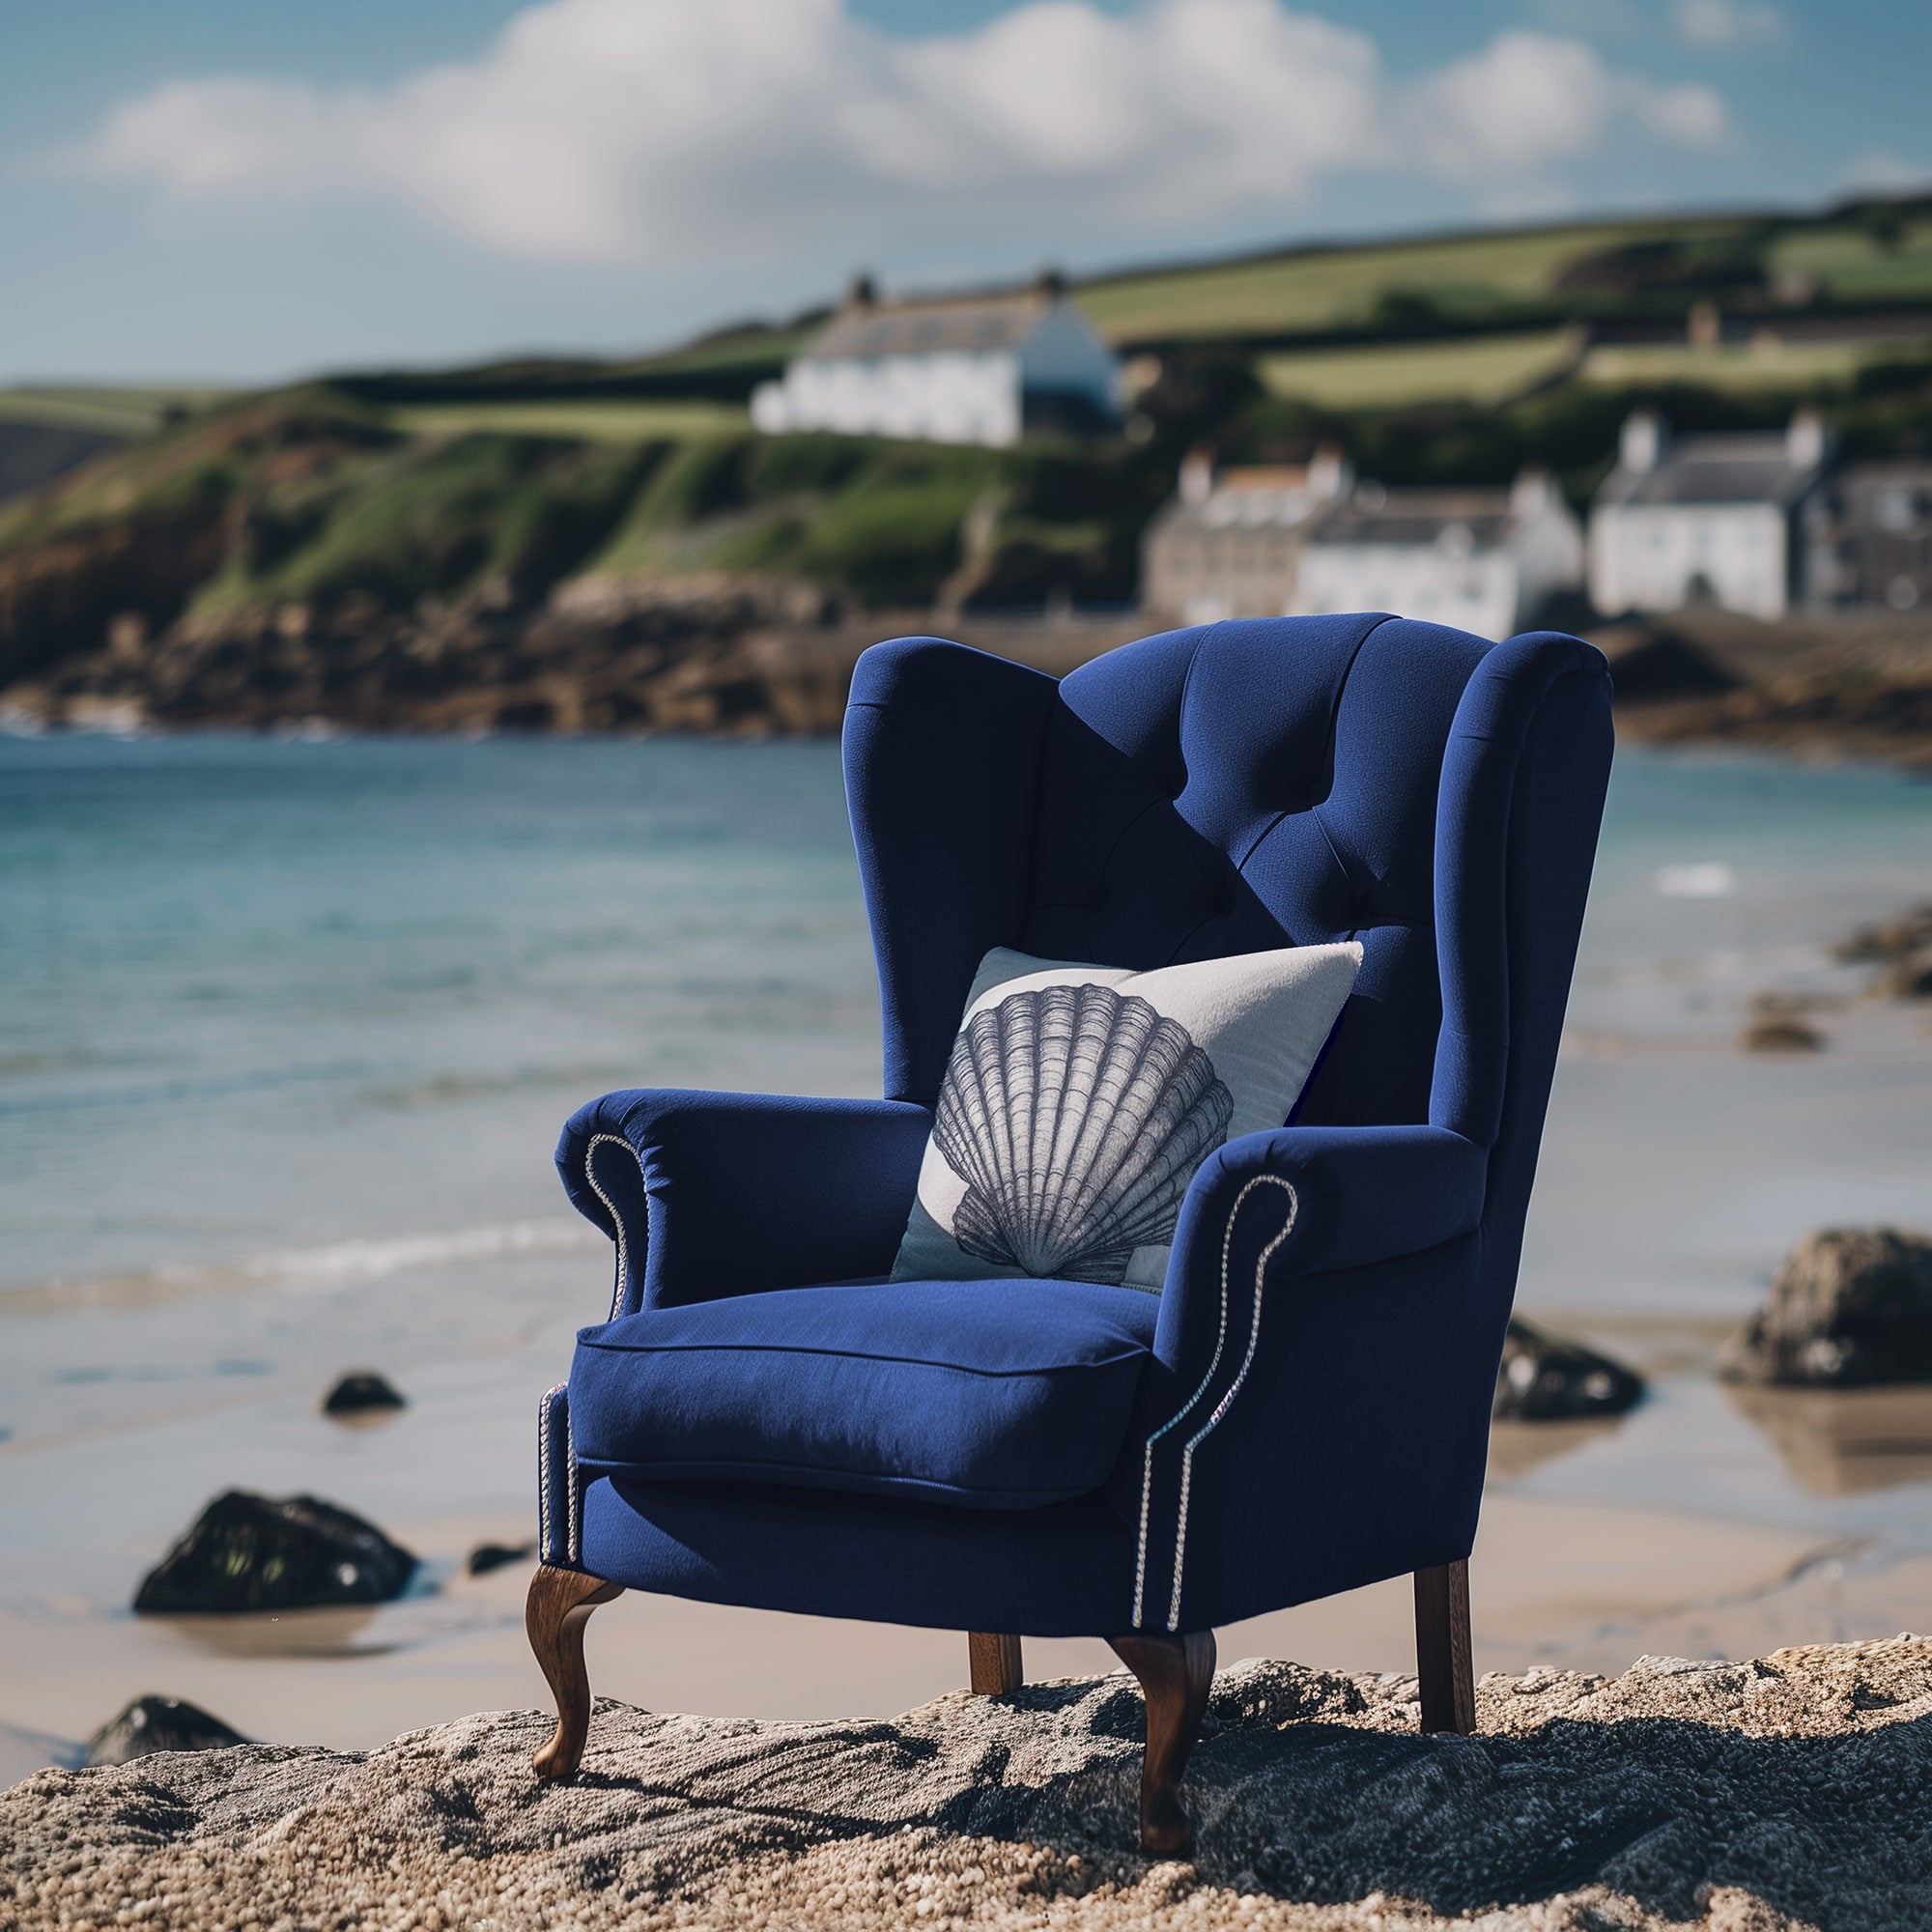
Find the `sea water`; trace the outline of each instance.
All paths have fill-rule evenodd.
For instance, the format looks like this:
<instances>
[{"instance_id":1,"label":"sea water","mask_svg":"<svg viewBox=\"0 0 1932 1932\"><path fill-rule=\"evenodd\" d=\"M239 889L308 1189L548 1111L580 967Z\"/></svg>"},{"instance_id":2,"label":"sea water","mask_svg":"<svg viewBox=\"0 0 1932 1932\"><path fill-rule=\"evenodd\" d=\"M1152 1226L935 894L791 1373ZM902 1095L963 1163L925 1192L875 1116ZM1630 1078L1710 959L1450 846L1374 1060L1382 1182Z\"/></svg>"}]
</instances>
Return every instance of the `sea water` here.
<instances>
[{"instance_id":1,"label":"sea water","mask_svg":"<svg viewBox=\"0 0 1932 1932\"><path fill-rule=\"evenodd\" d=\"M549 1157L563 1119L604 1090L659 1084L851 1094L878 1092L877 993L835 748L831 744L71 736L0 742L0 1601L58 1577L82 1599L110 1605L214 1487L319 1488L391 1523L436 1510L513 1528L528 1512L537 1396L568 1368L571 1330L608 1306L610 1247L563 1203ZM1708 1379L1716 1337L1751 1308L1793 1239L1834 1219L1932 1225L1932 1040L1923 1008L1874 1003L1829 943L1932 892L1932 787L1887 769L1639 749L1619 753L1523 1257L1522 1305L1655 1366L1689 1349L1697 1365L1615 1438L1588 1444L1529 1479L1835 1527L1907 1523L1932 1548L1932 1440L1884 1495L1816 1507ZM376 1367L412 1394L409 1455L315 1434L314 1402L336 1373ZM1734 1042L1752 994L1803 993L1828 1044L1811 1055L1746 1056Z\"/></svg>"}]
</instances>

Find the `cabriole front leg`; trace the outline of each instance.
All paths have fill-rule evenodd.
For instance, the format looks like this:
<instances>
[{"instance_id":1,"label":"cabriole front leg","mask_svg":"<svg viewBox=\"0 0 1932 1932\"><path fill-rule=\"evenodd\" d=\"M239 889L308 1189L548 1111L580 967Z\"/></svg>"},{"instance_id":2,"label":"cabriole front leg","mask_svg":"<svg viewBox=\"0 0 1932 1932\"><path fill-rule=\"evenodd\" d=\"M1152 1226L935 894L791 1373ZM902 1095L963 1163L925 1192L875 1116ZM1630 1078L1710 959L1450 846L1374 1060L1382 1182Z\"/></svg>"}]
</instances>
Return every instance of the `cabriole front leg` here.
<instances>
[{"instance_id":1,"label":"cabriole front leg","mask_svg":"<svg viewBox=\"0 0 1932 1932\"><path fill-rule=\"evenodd\" d=\"M533 1575L526 1602L526 1626L530 1646L554 1696L558 1721L553 1739L534 1756L534 1769L540 1781L566 1779L577 1774L584 1747L592 1702L583 1653L583 1629L593 1608L621 1595L622 1586L583 1573L543 1565Z\"/></svg>"},{"instance_id":2,"label":"cabriole front leg","mask_svg":"<svg viewBox=\"0 0 1932 1932\"><path fill-rule=\"evenodd\" d=\"M1215 1640L1211 1630L1179 1634L1137 1632L1110 1638L1110 1646L1139 1680L1145 1696L1147 1736L1139 1805L1143 1847L1151 1855L1171 1858L1186 1851L1193 1827L1179 1800L1179 1788L1189 1755L1198 1738L1212 1683L1216 1658Z\"/></svg>"}]
</instances>

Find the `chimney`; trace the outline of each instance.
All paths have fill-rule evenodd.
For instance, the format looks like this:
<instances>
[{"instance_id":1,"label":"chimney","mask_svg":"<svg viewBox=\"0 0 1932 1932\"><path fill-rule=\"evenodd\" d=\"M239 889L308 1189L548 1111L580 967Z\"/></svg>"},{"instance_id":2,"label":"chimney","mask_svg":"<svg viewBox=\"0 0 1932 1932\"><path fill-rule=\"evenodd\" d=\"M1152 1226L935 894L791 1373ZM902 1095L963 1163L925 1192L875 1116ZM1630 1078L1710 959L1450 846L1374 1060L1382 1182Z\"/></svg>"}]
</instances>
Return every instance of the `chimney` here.
<instances>
[{"instance_id":1,"label":"chimney","mask_svg":"<svg viewBox=\"0 0 1932 1932\"><path fill-rule=\"evenodd\" d=\"M851 309L866 310L878 306L878 286L870 272L861 271L855 275L848 286L846 297L846 306Z\"/></svg>"},{"instance_id":2,"label":"chimney","mask_svg":"<svg viewBox=\"0 0 1932 1932\"><path fill-rule=\"evenodd\" d=\"M1619 448L1619 467L1629 471L1643 472L1656 468L1668 444L1669 433L1667 424L1654 411L1640 410L1627 416L1622 426Z\"/></svg>"},{"instance_id":3,"label":"chimney","mask_svg":"<svg viewBox=\"0 0 1932 1932\"><path fill-rule=\"evenodd\" d=\"M1179 474L1179 493L1181 502L1188 504L1199 504L1209 497L1213 488L1214 467L1212 454L1206 446L1197 445L1183 458Z\"/></svg>"},{"instance_id":4,"label":"chimney","mask_svg":"<svg viewBox=\"0 0 1932 1932\"><path fill-rule=\"evenodd\" d=\"M1346 497L1353 486L1354 476L1351 464L1340 446L1331 442L1323 442L1318 446L1306 469L1306 488L1309 495L1323 500L1338 500Z\"/></svg>"},{"instance_id":5,"label":"chimney","mask_svg":"<svg viewBox=\"0 0 1932 1932\"><path fill-rule=\"evenodd\" d=\"M1550 508L1555 501L1558 494L1553 480L1548 469L1538 465L1529 465L1519 472L1511 487L1510 505L1512 512L1520 517L1533 515Z\"/></svg>"},{"instance_id":6,"label":"chimney","mask_svg":"<svg viewBox=\"0 0 1932 1932\"><path fill-rule=\"evenodd\" d=\"M1833 437L1822 416L1815 410L1799 410L1791 419L1785 435L1786 460L1795 468L1806 469L1821 468L1832 452Z\"/></svg>"}]
</instances>

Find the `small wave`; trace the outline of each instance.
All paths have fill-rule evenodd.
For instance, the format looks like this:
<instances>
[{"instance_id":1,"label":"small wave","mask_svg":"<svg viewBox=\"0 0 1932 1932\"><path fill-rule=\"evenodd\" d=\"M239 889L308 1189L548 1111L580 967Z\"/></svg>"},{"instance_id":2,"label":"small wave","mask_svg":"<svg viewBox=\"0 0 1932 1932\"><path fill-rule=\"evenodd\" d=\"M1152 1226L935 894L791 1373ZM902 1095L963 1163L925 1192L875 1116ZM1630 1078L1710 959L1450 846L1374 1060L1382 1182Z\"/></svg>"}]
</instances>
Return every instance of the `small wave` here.
<instances>
[{"instance_id":1,"label":"small wave","mask_svg":"<svg viewBox=\"0 0 1932 1932\"><path fill-rule=\"evenodd\" d=\"M60 1278L0 1290L0 1314L51 1314L88 1308L139 1306L254 1290L309 1293L376 1280L403 1272L526 1255L588 1251L608 1247L607 1239L588 1224L566 1216L480 1226L452 1232L352 1239L305 1249L278 1251L228 1263L180 1264L90 1278Z\"/></svg>"}]
</instances>

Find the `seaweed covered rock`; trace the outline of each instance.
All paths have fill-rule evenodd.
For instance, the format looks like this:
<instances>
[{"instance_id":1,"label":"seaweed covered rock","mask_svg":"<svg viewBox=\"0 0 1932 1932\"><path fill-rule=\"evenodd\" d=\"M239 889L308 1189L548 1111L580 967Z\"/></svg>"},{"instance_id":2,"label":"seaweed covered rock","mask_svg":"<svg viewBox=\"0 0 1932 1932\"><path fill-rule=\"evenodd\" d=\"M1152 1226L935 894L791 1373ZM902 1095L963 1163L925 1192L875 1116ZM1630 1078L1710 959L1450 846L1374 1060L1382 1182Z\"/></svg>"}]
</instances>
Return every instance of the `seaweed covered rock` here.
<instances>
[{"instance_id":1,"label":"seaweed covered rock","mask_svg":"<svg viewBox=\"0 0 1932 1932\"><path fill-rule=\"evenodd\" d=\"M222 1613L376 1604L399 1596L416 1567L416 1557L352 1512L307 1495L276 1499L232 1490L217 1496L140 1584L132 1607L140 1613Z\"/></svg>"},{"instance_id":2,"label":"seaweed covered rock","mask_svg":"<svg viewBox=\"0 0 1932 1932\"><path fill-rule=\"evenodd\" d=\"M218 1749L252 1742L214 1716L188 1701L150 1694L133 1699L90 1740L87 1763L91 1766L121 1765L154 1753Z\"/></svg>"},{"instance_id":3,"label":"seaweed covered rock","mask_svg":"<svg viewBox=\"0 0 1932 1932\"><path fill-rule=\"evenodd\" d=\"M1641 1378L1625 1366L1581 1346L1547 1334L1520 1318L1510 1319L1492 1409L1495 1420L1541 1421L1602 1417L1623 1413L1638 1402L1646 1389Z\"/></svg>"},{"instance_id":4,"label":"seaweed covered rock","mask_svg":"<svg viewBox=\"0 0 1932 1932\"><path fill-rule=\"evenodd\" d=\"M1740 1381L1833 1386L1932 1380L1932 1240L1891 1228L1821 1230L1799 1242L1776 1274L1766 1305L1730 1340L1720 1360L1720 1374Z\"/></svg>"}]
</instances>

